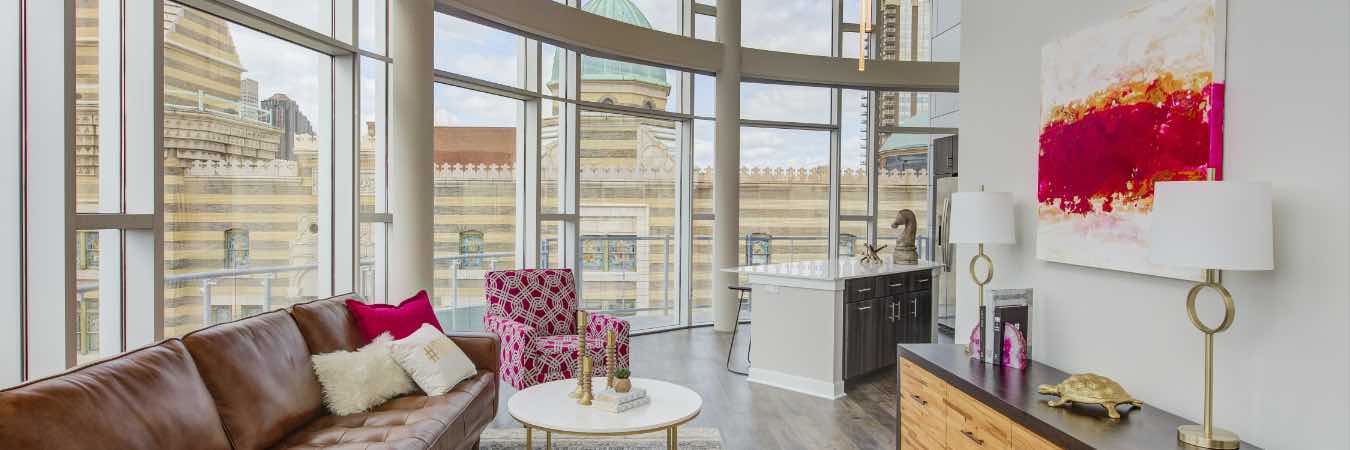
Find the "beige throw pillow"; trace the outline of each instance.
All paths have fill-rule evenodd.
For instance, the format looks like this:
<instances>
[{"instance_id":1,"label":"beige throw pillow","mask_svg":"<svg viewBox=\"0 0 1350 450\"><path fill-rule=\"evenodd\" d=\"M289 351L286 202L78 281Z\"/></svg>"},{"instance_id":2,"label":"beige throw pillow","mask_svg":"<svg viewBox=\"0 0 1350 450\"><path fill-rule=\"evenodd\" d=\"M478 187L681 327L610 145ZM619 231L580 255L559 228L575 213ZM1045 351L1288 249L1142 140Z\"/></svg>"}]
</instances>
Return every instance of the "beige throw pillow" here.
<instances>
[{"instance_id":1,"label":"beige throw pillow","mask_svg":"<svg viewBox=\"0 0 1350 450\"><path fill-rule=\"evenodd\" d=\"M346 415L363 412L392 398L415 391L415 384L393 358L390 348L395 341L389 333L384 333L367 345L355 351L340 351L312 356L313 367L322 387L325 405L336 415Z\"/></svg>"},{"instance_id":2,"label":"beige throw pillow","mask_svg":"<svg viewBox=\"0 0 1350 450\"><path fill-rule=\"evenodd\" d=\"M414 333L392 344L392 353L395 359L404 370L427 395L442 395L449 392L456 384L476 374L476 366L459 347L439 330L429 324L425 324Z\"/></svg>"}]
</instances>

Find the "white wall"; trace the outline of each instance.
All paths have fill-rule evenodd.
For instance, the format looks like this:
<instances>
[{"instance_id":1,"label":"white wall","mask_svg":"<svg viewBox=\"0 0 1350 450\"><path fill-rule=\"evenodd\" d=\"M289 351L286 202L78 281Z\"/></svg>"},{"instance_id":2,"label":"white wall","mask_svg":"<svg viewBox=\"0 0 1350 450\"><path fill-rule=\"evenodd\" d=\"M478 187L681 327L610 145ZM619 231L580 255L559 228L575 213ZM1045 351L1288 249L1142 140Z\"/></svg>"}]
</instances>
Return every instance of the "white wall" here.
<instances>
[{"instance_id":1,"label":"white wall","mask_svg":"<svg viewBox=\"0 0 1350 450\"><path fill-rule=\"evenodd\" d=\"M1216 340L1215 425L1236 431L1247 441L1266 448L1297 449L1345 448L1350 430L1350 199L1350 31L1350 3L1342 0L1261 1L1233 0L1229 5L1228 83L1225 164L1227 179L1269 181L1275 190L1276 271L1225 273L1225 281L1237 300L1237 322ZM1113 377L1146 403L1195 420L1202 416L1202 336L1188 321L1183 304L1188 282L1038 261L1035 256L1035 201L1040 49L1047 41L1117 16L1142 2L1138 0L1042 0L1038 1L966 0L962 8L961 184L964 191L984 183L990 191L1012 191L1017 201L1018 246L991 249L998 271L991 288L1034 287L1037 307L1033 328L1034 358L1069 372L1095 371ZM958 341L964 342L975 319L975 291L962 262L958 267ZM974 250L962 246L956 261L968 261ZM1222 312L1211 308L1211 321Z\"/></svg>"}]
</instances>

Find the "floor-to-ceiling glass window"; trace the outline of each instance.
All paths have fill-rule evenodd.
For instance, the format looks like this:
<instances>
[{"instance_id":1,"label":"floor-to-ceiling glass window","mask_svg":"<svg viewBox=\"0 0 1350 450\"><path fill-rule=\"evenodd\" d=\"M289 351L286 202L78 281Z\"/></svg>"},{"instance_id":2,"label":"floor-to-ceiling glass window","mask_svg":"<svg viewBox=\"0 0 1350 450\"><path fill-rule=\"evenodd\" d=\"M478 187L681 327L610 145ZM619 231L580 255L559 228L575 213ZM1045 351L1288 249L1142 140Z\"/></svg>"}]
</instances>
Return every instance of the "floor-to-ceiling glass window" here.
<instances>
[{"instance_id":1,"label":"floor-to-ceiling glass window","mask_svg":"<svg viewBox=\"0 0 1350 450\"><path fill-rule=\"evenodd\" d=\"M580 117L581 140L579 150L581 275L583 304L588 310L603 311L628 319L636 329L678 324L680 238L678 234L680 215L677 208L682 124L676 121L598 111L583 111Z\"/></svg>"},{"instance_id":2,"label":"floor-to-ceiling glass window","mask_svg":"<svg viewBox=\"0 0 1350 450\"><path fill-rule=\"evenodd\" d=\"M387 268L387 238L392 218L388 213L387 195L388 151L387 112L387 92L388 64L382 61L362 56L358 62L360 66L360 121L358 125L358 180L359 210L358 249L359 267L356 291L370 301L378 303L386 303L388 293L386 288Z\"/></svg>"},{"instance_id":3,"label":"floor-to-ceiling glass window","mask_svg":"<svg viewBox=\"0 0 1350 450\"><path fill-rule=\"evenodd\" d=\"M481 329L485 303L482 279L488 271L518 267L515 260L516 180L518 134L523 105L521 101L453 86L437 84L434 89L435 131L434 146L434 257L435 277L432 291L433 305L445 329L466 330Z\"/></svg>"},{"instance_id":4,"label":"floor-to-ceiling glass window","mask_svg":"<svg viewBox=\"0 0 1350 450\"><path fill-rule=\"evenodd\" d=\"M164 6L163 92L164 214L164 336L178 336L202 326L245 317L311 299L328 292L318 284L321 277L320 257L329 231L320 229L320 183L330 169L323 164L332 150L331 113L331 57L180 4L168 2Z\"/></svg>"},{"instance_id":5,"label":"floor-to-ceiling glass window","mask_svg":"<svg viewBox=\"0 0 1350 450\"><path fill-rule=\"evenodd\" d=\"M829 235L829 170L831 135L829 131L815 130L755 127L741 127L740 222L740 261L744 264L766 264L827 259Z\"/></svg>"},{"instance_id":6,"label":"floor-to-ceiling glass window","mask_svg":"<svg viewBox=\"0 0 1350 450\"><path fill-rule=\"evenodd\" d=\"M368 81L361 89L382 97L388 60L382 56L385 1L293 2L266 0L214 3L204 10L192 8L206 2L79 0L70 2L29 2L18 11L3 8L11 29L22 30L0 52L25 77L22 85L5 76L0 81L43 101L41 108L19 109L0 104L3 138L26 133L31 137L18 142L17 176L3 176L20 191L0 190L27 207L20 211L0 202L20 226L1 233L25 241L29 253L12 254L9 246L0 246L5 272L27 277L30 287L16 295L29 311L3 314L17 320L0 322L20 343L0 349L0 363L18 369L18 379L39 377L214 324L354 289L356 150L376 137L356 130L357 110L334 111L334 104L355 105L357 37L371 69L358 75ZM382 108L360 110L373 133L384 126ZM358 11L350 22L332 20L338 3ZM8 370L0 374L0 385L15 381ZM4 99L19 99L18 90L4 90ZM23 356L13 364L11 348ZM6 276L4 285L20 285Z\"/></svg>"},{"instance_id":7,"label":"floor-to-ceiling glass window","mask_svg":"<svg viewBox=\"0 0 1350 450\"><path fill-rule=\"evenodd\" d=\"M693 134L692 211L693 215L691 227L692 238L692 296L691 300L692 320L694 324L709 323L713 320L712 316L713 240L714 215L713 182L714 137L715 121L704 119L693 120ZM699 102L696 97L696 110Z\"/></svg>"}]
</instances>

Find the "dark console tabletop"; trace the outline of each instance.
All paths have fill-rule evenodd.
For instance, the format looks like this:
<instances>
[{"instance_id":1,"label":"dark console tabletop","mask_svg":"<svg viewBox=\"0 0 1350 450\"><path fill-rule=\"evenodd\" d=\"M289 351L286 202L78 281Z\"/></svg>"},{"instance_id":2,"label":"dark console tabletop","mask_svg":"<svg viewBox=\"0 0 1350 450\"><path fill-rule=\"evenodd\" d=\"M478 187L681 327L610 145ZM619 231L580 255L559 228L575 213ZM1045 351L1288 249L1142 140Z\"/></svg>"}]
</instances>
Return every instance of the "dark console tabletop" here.
<instances>
[{"instance_id":1,"label":"dark console tabletop","mask_svg":"<svg viewBox=\"0 0 1350 450\"><path fill-rule=\"evenodd\" d=\"M1149 450L1171 449L1204 450L1177 441L1176 427L1193 422L1154 407L1144 398L1144 407L1126 412L1123 406L1118 409L1123 417L1118 421L1109 420L1103 407L1096 405L1077 405L1055 408L1047 406L1045 402L1056 397L1037 393L1040 384L1057 384L1068 377L1068 373L1034 361L1027 369L1016 369L979 363L966 356L963 346L952 344L899 344L898 355L909 360L1023 427L1066 449ZM1244 441L1240 450L1261 450ZM1196 389L1201 388L1197 380Z\"/></svg>"}]
</instances>

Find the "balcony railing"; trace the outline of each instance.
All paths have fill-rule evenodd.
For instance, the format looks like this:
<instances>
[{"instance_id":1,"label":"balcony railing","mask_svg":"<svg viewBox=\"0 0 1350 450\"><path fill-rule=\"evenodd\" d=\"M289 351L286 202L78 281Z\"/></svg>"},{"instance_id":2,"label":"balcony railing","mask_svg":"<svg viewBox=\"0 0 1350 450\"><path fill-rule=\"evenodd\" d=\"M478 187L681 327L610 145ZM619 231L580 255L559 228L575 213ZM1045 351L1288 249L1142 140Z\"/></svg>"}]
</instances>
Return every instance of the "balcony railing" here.
<instances>
[{"instance_id":1,"label":"balcony railing","mask_svg":"<svg viewBox=\"0 0 1350 450\"><path fill-rule=\"evenodd\" d=\"M248 104L235 99L230 99L208 94L200 90L192 91L165 87L165 95L196 100L194 105L182 105L169 102L165 102L165 106L170 109L204 112L259 122L273 126L272 113L255 105ZM210 106L213 104L221 104L232 105L236 109L223 109Z\"/></svg>"},{"instance_id":2,"label":"balcony railing","mask_svg":"<svg viewBox=\"0 0 1350 450\"><path fill-rule=\"evenodd\" d=\"M213 325L212 309L213 287L227 280L240 279L256 280L260 283L262 311L273 310L274 282L283 274L318 270L318 264L280 266L215 270L165 276L165 283L197 283L201 296L201 314L202 326ZM462 303L461 281L469 279L461 276L463 271L489 271L498 269L504 260L515 258L512 252L487 252L436 257L433 261L437 268L444 267L449 270L449 300L436 308L438 316L458 322L473 322L485 306L481 304L466 306ZM593 311L634 318L656 311L674 311L676 307L671 294L676 278L672 251L677 243L674 236L584 235L581 242L597 240L643 242L654 242L661 246L660 303L649 302L647 306L624 308L601 308ZM798 254L798 249L812 242L822 243L828 240L823 236L780 236L764 237L747 235L740 238L742 247L751 241L768 240L771 251L767 263L788 262L821 258L816 252ZM363 259L360 264L359 292L373 292L376 274L373 260ZM76 292L79 311L86 311L89 294L99 289L99 283L78 284ZM541 245L541 261L548 261L550 248L555 239L546 239ZM924 236L919 236L916 243L921 255L927 254L929 240ZM645 273L649 278L656 274L635 262L634 270L620 273ZM712 236L694 236L696 242L712 241ZM752 256L748 252L742 255L742 265ZM93 342L97 341L97 331L89 331ZM472 261L476 267L465 267L465 261ZM84 320L77 320L83 334ZM858 238L858 246L865 240ZM581 277L587 271L583 267Z\"/></svg>"}]
</instances>

